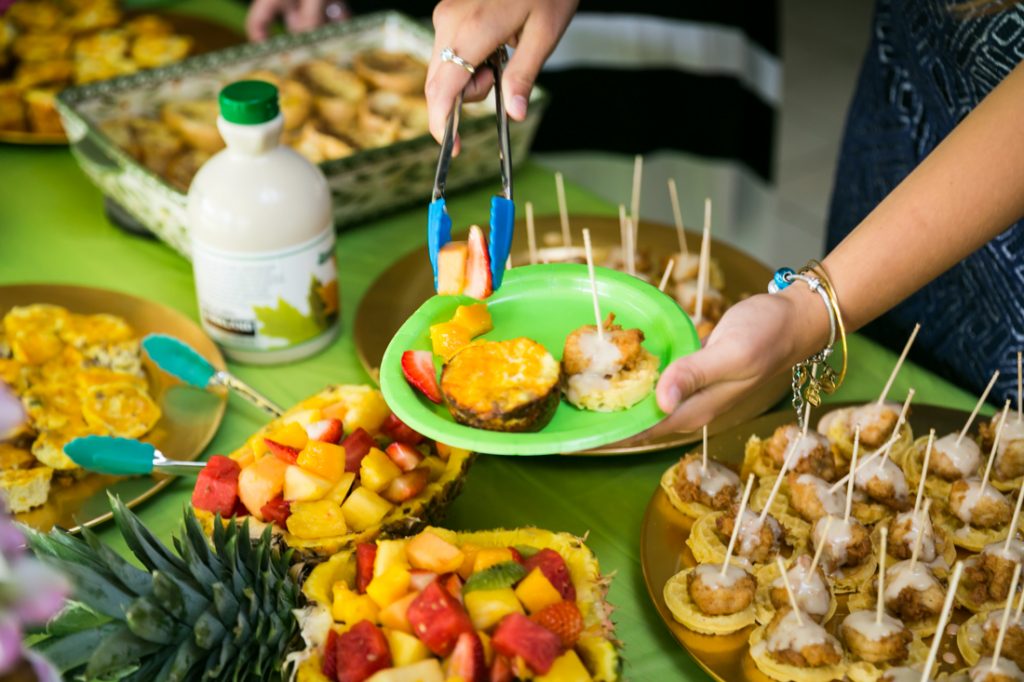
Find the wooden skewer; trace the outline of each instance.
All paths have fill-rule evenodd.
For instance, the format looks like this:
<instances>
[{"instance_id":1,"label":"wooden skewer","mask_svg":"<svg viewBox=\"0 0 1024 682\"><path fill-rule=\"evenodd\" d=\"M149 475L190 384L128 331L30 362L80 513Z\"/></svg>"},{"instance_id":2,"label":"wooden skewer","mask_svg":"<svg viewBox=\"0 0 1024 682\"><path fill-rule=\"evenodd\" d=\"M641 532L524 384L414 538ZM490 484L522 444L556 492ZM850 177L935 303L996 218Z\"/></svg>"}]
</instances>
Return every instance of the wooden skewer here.
<instances>
[{"instance_id":1,"label":"wooden skewer","mask_svg":"<svg viewBox=\"0 0 1024 682\"><path fill-rule=\"evenodd\" d=\"M693 319L695 323L699 323L703 318L703 305L705 289L707 286L710 251L711 205L711 199L706 197L705 202L704 223L699 262L697 289L694 315Z\"/></svg>"},{"instance_id":2,"label":"wooden skewer","mask_svg":"<svg viewBox=\"0 0 1024 682\"><path fill-rule=\"evenodd\" d=\"M1024 379L1022 379L1022 356L1022 352L1018 350L1017 357L1017 408L1017 416L1018 422L1022 421L1022 393L1024 393Z\"/></svg>"},{"instance_id":3,"label":"wooden skewer","mask_svg":"<svg viewBox=\"0 0 1024 682\"><path fill-rule=\"evenodd\" d=\"M922 673L921 682L927 682L932 679L930 673L935 664L939 649L942 642L942 635L948 623L957 589L963 570L963 563L959 560L955 565L947 589L945 601L939 617L938 625Z\"/></svg>"},{"instance_id":4,"label":"wooden skewer","mask_svg":"<svg viewBox=\"0 0 1024 682\"><path fill-rule=\"evenodd\" d=\"M854 489L855 476L859 447L859 441L860 429L859 425L855 430L853 449L851 457L851 464L849 477L847 487L847 492L844 518L844 522L848 523L851 514Z\"/></svg>"},{"instance_id":5,"label":"wooden skewer","mask_svg":"<svg viewBox=\"0 0 1024 682\"><path fill-rule=\"evenodd\" d=\"M703 475L706 470L707 466L708 453L707 436L707 425L705 424L702 429L702 467L701 471Z\"/></svg>"},{"instance_id":6,"label":"wooden skewer","mask_svg":"<svg viewBox=\"0 0 1024 682\"><path fill-rule=\"evenodd\" d=\"M585 252L591 288L594 311L598 336L599 340L603 342L604 338L603 331L603 323L600 310L593 260L591 241L589 229L584 228L583 233Z\"/></svg>"},{"instance_id":7,"label":"wooden skewer","mask_svg":"<svg viewBox=\"0 0 1024 682\"><path fill-rule=\"evenodd\" d=\"M1007 601L1003 613L997 639L994 647L990 671L996 670L1003 646L1008 625L1012 602L1015 595L1021 572L1021 564L1019 563L1015 566Z\"/></svg>"},{"instance_id":8,"label":"wooden skewer","mask_svg":"<svg viewBox=\"0 0 1024 682\"><path fill-rule=\"evenodd\" d=\"M526 202L525 206L526 210L526 218L529 254L531 265L536 265L538 261L538 256L535 227L533 206L532 202Z\"/></svg>"},{"instance_id":9,"label":"wooden skewer","mask_svg":"<svg viewBox=\"0 0 1024 682\"><path fill-rule=\"evenodd\" d=\"M659 284L659 291L664 292L671 276L675 263L675 259L670 259L667 265Z\"/></svg>"},{"instance_id":10,"label":"wooden skewer","mask_svg":"<svg viewBox=\"0 0 1024 682\"><path fill-rule=\"evenodd\" d=\"M915 500L912 519L916 519L920 504L923 495L930 462L930 457L934 443L935 429L930 430L924 458L921 475Z\"/></svg>"},{"instance_id":11,"label":"wooden skewer","mask_svg":"<svg viewBox=\"0 0 1024 682\"><path fill-rule=\"evenodd\" d=\"M1022 592L1015 611L1014 616L1014 622L1019 623L1022 616L1022 612L1024 612L1024 592Z\"/></svg>"},{"instance_id":12,"label":"wooden skewer","mask_svg":"<svg viewBox=\"0 0 1024 682\"><path fill-rule=\"evenodd\" d=\"M758 522L759 526L764 523L775 497L780 489L781 483L791 463L791 460L796 451L796 447L806 435L809 420L806 416L809 414L810 404L808 403L805 408L805 415L803 427L799 437L791 442L784 457L782 465L760 515Z\"/></svg>"},{"instance_id":13,"label":"wooden skewer","mask_svg":"<svg viewBox=\"0 0 1024 682\"><path fill-rule=\"evenodd\" d=\"M912 554L910 560L910 569L912 572L917 561L922 543L923 537L923 521L921 525L918 529L912 549ZM926 500L923 510L924 517L927 517L930 511L931 499ZM910 518L912 525L917 522L918 518L916 514Z\"/></svg>"},{"instance_id":14,"label":"wooden skewer","mask_svg":"<svg viewBox=\"0 0 1024 682\"><path fill-rule=\"evenodd\" d=\"M781 574L784 586L799 626L803 626L802 618L798 604L794 593L789 582L788 575L783 560L781 556L776 556L777 566Z\"/></svg>"},{"instance_id":15,"label":"wooden skewer","mask_svg":"<svg viewBox=\"0 0 1024 682\"><path fill-rule=\"evenodd\" d=\"M743 514L747 505L754 481L754 474L751 473L748 478L735 519L733 533L732 531L720 574L724 577L740 531Z\"/></svg>"},{"instance_id":16,"label":"wooden skewer","mask_svg":"<svg viewBox=\"0 0 1024 682\"><path fill-rule=\"evenodd\" d=\"M900 430L906 420L906 416L909 410L910 403L915 394L913 389L910 389L902 408L891 436L884 444L868 457L862 461L856 469L851 467L850 472L832 484L828 492L833 493L846 483L850 477L854 475L856 471L872 462L878 457L887 455L898 439Z\"/></svg>"},{"instance_id":17,"label":"wooden skewer","mask_svg":"<svg viewBox=\"0 0 1024 682\"><path fill-rule=\"evenodd\" d=\"M689 253L685 235L685 231L678 194L676 182L674 178L668 179L668 185L673 214L679 245L679 253L685 258Z\"/></svg>"},{"instance_id":18,"label":"wooden skewer","mask_svg":"<svg viewBox=\"0 0 1024 682\"><path fill-rule=\"evenodd\" d=\"M506 261L506 270L511 270L513 266L512 263L512 257L510 253Z\"/></svg>"},{"instance_id":19,"label":"wooden skewer","mask_svg":"<svg viewBox=\"0 0 1024 682\"><path fill-rule=\"evenodd\" d=\"M956 444L959 445L963 438L966 434L988 396L996 381L999 375L999 370L996 370L974 408L968 419L957 438Z\"/></svg>"},{"instance_id":20,"label":"wooden skewer","mask_svg":"<svg viewBox=\"0 0 1024 682\"><path fill-rule=\"evenodd\" d=\"M567 205L566 201L563 176L561 172L556 172L555 177L557 198L558 202L563 243L564 246L572 246L572 242Z\"/></svg>"},{"instance_id":21,"label":"wooden skewer","mask_svg":"<svg viewBox=\"0 0 1024 682\"><path fill-rule=\"evenodd\" d=\"M1022 485L1018 494L1017 500L1006 540L1004 544L1004 553L1008 552L1011 544L1017 534L1018 530L1019 519L1022 507L1022 502L1024 502L1024 487Z\"/></svg>"},{"instance_id":22,"label":"wooden skewer","mask_svg":"<svg viewBox=\"0 0 1024 682\"><path fill-rule=\"evenodd\" d=\"M803 580L800 583L804 585L811 575L813 575L818 565L824 549L830 528L834 520L834 516L828 515L826 518L823 535L823 540L817 547L809 569Z\"/></svg>"},{"instance_id":23,"label":"wooden skewer","mask_svg":"<svg viewBox=\"0 0 1024 682\"><path fill-rule=\"evenodd\" d=\"M1006 422L1010 405L1010 400L1006 400L993 441L992 447L986 464L981 483L981 489L983 490L988 482L1002 432Z\"/></svg>"},{"instance_id":24,"label":"wooden skewer","mask_svg":"<svg viewBox=\"0 0 1024 682\"><path fill-rule=\"evenodd\" d=\"M627 217L626 222L626 234L627 246L626 263L628 275L636 276L636 267L635 244L633 223L631 219Z\"/></svg>"},{"instance_id":25,"label":"wooden skewer","mask_svg":"<svg viewBox=\"0 0 1024 682\"><path fill-rule=\"evenodd\" d=\"M888 527L882 525L881 532L881 551L879 559L879 568L876 611L876 624L881 624L884 610L884 588L885 566L887 549Z\"/></svg>"},{"instance_id":26,"label":"wooden skewer","mask_svg":"<svg viewBox=\"0 0 1024 682\"><path fill-rule=\"evenodd\" d=\"M643 156L638 154L634 159L634 165L630 211L630 216L632 220L633 230L639 230L640 216L639 216L643 165Z\"/></svg>"},{"instance_id":27,"label":"wooden skewer","mask_svg":"<svg viewBox=\"0 0 1024 682\"><path fill-rule=\"evenodd\" d=\"M913 344L920 329L920 323L916 323L914 328L899 357L878 399L877 404L882 405L895 379Z\"/></svg>"},{"instance_id":28,"label":"wooden skewer","mask_svg":"<svg viewBox=\"0 0 1024 682\"><path fill-rule=\"evenodd\" d=\"M898 436L900 429L906 418L911 403L916 393L914 388L909 389L892 435L890 439L893 443ZM883 467L891 452L891 446L884 451L882 465Z\"/></svg>"}]
</instances>

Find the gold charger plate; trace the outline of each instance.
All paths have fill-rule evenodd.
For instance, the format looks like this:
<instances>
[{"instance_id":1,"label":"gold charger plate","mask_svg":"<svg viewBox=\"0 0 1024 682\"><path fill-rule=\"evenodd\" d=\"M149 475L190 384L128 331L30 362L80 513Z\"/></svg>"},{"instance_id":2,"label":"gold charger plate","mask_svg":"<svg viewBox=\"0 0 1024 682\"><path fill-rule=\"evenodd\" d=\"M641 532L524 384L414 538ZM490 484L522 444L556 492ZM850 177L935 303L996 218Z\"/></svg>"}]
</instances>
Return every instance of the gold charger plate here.
<instances>
[{"instance_id":1,"label":"gold charger plate","mask_svg":"<svg viewBox=\"0 0 1024 682\"><path fill-rule=\"evenodd\" d=\"M225 369L224 359L216 345L188 318L167 306L115 291L89 287L65 285L28 284L0 286L0 318L13 306L46 303L60 305L72 312L85 314L108 313L123 317L141 338L151 332L171 335L187 343L218 369ZM154 428L143 438L174 459L194 460L202 453L215 434L224 414L227 398L225 392L215 393L188 386L160 370L144 356L144 364L149 381L151 394L162 410L162 416ZM170 483L173 478L162 476L127 478L90 474L66 486L54 482L48 502L43 506L15 515L16 520L42 531L58 526L77 531L81 526L91 527L111 518L106 492L116 494L132 507L150 498Z\"/></svg>"},{"instance_id":2,"label":"gold charger plate","mask_svg":"<svg viewBox=\"0 0 1024 682\"><path fill-rule=\"evenodd\" d=\"M675 621L664 599L663 588L667 581L680 570L696 565L696 560L686 543L693 520L675 509L659 484L647 508L641 531L641 565L647 591L661 618L679 642L711 677L719 682L774 682L756 668L748 653L748 640L753 625L729 636L713 636L696 633ZM784 409L767 414L709 439L708 450L718 460L738 471L743 461L745 443L752 434L767 439L778 426L795 421L793 409ZM913 405L909 422L915 434L927 433L929 428L935 428L938 435L959 430L968 417L968 412L934 405ZM952 672L965 666L956 647L955 637L946 636L939 653L937 672ZM826 626L832 631L847 613L846 596L840 594L837 612ZM864 403L836 403L823 405L818 411L818 416L832 410ZM964 608L954 608L952 622L958 624L971 615ZM946 651L958 657L954 665L942 661ZM812 425L817 424L817 417L813 417Z\"/></svg>"},{"instance_id":3,"label":"gold charger plate","mask_svg":"<svg viewBox=\"0 0 1024 682\"><path fill-rule=\"evenodd\" d=\"M363 367L376 379L382 357L393 336L411 315L434 293L432 273L424 246L404 255L380 275L369 288L359 304L354 323L354 338L357 352ZM725 279L724 295L734 302L752 294L764 291L773 273L770 268L743 252L722 242L713 240L712 255L721 265ZM741 424L775 406L789 392L790 382L789 374L782 374L763 385L709 425L709 433L717 433ZM640 249L649 253L658 270L663 270L663 263L679 249L675 228L658 223L642 222L639 233ZM700 432L680 432L625 447L615 445L571 454L578 455L633 454L662 450L694 442L700 439ZM618 246L620 241L619 219L609 216L572 216L573 225L590 229L595 249ZM525 264L529 262L527 229L524 222L517 221L512 250L512 264ZM534 220L538 242L542 244L549 234L560 240L559 216L543 216ZM691 253L699 253L701 234L686 232L687 245Z\"/></svg>"},{"instance_id":4,"label":"gold charger plate","mask_svg":"<svg viewBox=\"0 0 1024 682\"><path fill-rule=\"evenodd\" d=\"M193 56L222 49L244 42L245 38L241 33L220 23L201 17L170 12L152 11L130 11L125 13L125 20L143 14L157 14L171 23L175 34L191 37L194 41L189 56ZM69 142L64 134L44 133L4 130L0 129L0 143L24 145L65 145Z\"/></svg>"}]
</instances>

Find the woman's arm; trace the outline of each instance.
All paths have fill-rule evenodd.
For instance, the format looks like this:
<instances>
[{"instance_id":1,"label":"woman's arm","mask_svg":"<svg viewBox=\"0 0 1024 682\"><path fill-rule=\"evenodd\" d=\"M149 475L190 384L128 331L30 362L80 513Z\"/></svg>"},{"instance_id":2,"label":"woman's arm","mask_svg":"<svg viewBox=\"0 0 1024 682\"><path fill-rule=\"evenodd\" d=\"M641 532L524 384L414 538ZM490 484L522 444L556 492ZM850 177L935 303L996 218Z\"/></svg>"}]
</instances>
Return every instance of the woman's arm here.
<instances>
[{"instance_id":1,"label":"woman's arm","mask_svg":"<svg viewBox=\"0 0 1024 682\"><path fill-rule=\"evenodd\" d=\"M890 195L822 262L834 284L848 330L855 331L911 295L1024 216L1024 63L1018 65ZM775 296L757 295L730 308L708 339L705 348L668 366L656 388L660 407L671 415L653 430L658 433L699 428L756 385L820 350L827 340L828 319L820 299L799 282Z\"/></svg>"}]
</instances>

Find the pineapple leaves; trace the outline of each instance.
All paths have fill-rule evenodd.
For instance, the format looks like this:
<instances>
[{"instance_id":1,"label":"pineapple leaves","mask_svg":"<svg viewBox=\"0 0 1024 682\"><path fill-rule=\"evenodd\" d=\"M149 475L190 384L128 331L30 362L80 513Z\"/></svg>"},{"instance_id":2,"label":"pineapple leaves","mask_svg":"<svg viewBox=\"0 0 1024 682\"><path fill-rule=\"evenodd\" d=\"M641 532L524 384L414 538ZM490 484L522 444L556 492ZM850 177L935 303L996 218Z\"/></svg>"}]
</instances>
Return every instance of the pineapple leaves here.
<instances>
[{"instance_id":1,"label":"pineapple leaves","mask_svg":"<svg viewBox=\"0 0 1024 682\"><path fill-rule=\"evenodd\" d=\"M48 659L60 672L67 672L86 664L96 647L108 636L120 629L120 624L111 622L96 627L92 627L60 637L51 637L35 645L36 649Z\"/></svg>"},{"instance_id":2,"label":"pineapple leaves","mask_svg":"<svg viewBox=\"0 0 1024 682\"><path fill-rule=\"evenodd\" d=\"M188 631L178 622L160 605L148 597L139 597L128 610L125 619L132 633L138 637L147 641L162 644L169 644L180 639Z\"/></svg>"},{"instance_id":3,"label":"pineapple leaves","mask_svg":"<svg viewBox=\"0 0 1024 682\"><path fill-rule=\"evenodd\" d=\"M144 640L134 635L126 625L120 624L101 641L91 653L85 672L86 676L90 679L107 675L129 666L144 657L162 649L161 644Z\"/></svg>"}]
</instances>

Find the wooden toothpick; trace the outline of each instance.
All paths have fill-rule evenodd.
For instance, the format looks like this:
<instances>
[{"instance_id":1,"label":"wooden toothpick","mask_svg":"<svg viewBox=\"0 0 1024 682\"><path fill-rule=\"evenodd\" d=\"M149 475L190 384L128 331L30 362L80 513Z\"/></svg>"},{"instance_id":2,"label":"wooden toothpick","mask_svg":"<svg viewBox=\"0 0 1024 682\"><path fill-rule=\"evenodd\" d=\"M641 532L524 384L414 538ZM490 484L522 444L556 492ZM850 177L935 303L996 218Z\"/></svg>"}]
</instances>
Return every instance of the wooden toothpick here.
<instances>
[{"instance_id":1,"label":"wooden toothpick","mask_svg":"<svg viewBox=\"0 0 1024 682\"><path fill-rule=\"evenodd\" d=\"M808 403L805 408L805 416L800 436L791 442L784 456L780 471L774 482L773 486L762 510L758 521L759 526L763 524L768 514L775 497L776 496L787 471L791 465L791 461L796 452L796 448L806 435L808 426L808 420L807 415L809 414L810 404Z\"/></svg>"},{"instance_id":2,"label":"wooden toothpick","mask_svg":"<svg viewBox=\"0 0 1024 682\"><path fill-rule=\"evenodd\" d=\"M640 214L639 216L643 165L643 156L638 154L634 159L634 165L632 191L630 209L630 215L634 229L639 230Z\"/></svg>"},{"instance_id":3,"label":"wooden toothpick","mask_svg":"<svg viewBox=\"0 0 1024 682\"><path fill-rule=\"evenodd\" d=\"M1002 432L1006 422L1010 405L1010 400L1006 400L999 421L988 460L984 471L981 483L982 492L988 482Z\"/></svg>"},{"instance_id":4,"label":"wooden toothpick","mask_svg":"<svg viewBox=\"0 0 1024 682\"><path fill-rule=\"evenodd\" d=\"M996 370L978 401L964 426L958 436L956 443L958 446L966 434L988 396L995 383L999 375L999 370Z\"/></svg>"},{"instance_id":5,"label":"wooden toothpick","mask_svg":"<svg viewBox=\"0 0 1024 682\"><path fill-rule=\"evenodd\" d=\"M884 608L884 586L885 568L887 548L888 527L883 525L881 529L881 551L879 559L878 593L876 607L876 624L881 624Z\"/></svg>"},{"instance_id":6,"label":"wooden toothpick","mask_svg":"<svg viewBox=\"0 0 1024 682\"><path fill-rule=\"evenodd\" d=\"M678 194L676 182L674 178L668 179L668 186L676 230L679 243L679 252L682 258L688 257L688 247L685 235L685 231Z\"/></svg>"},{"instance_id":7,"label":"wooden toothpick","mask_svg":"<svg viewBox=\"0 0 1024 682\"><path fill-rule=\"evenodd\" d=\"M1017 416L1018 422L1022 421L1022 393L1024 393L1024 379L1022 379L1022 352L1018 350L1017 357Z\"/></svg>"},{"instance_id":8,"label":"wooden toothpick","mask_svg":"<svg viewBox=\"0 0 1024 682\"><path fill-rule=\"evenodd\" d=\"M628 275L636 276L636 267L635 244L633 223L631 219L626 218L626 238L627 244L626 263Z\"/></svg>"},{"instance_id":9,"label":"wooden toothpick","mask_svg":"<svg viewBox=\"0 0 1024 682\"><path fill-rule=\"evenodd\" d=\"M705 199L704 223L699 262L695 313L693 319L696 324L703 320L703 305L705 290L707 286L710 251L711 205L710 197Z\"/></svg>"},{"instance_id":10,"label":"wooden toothpick","mask_svg":"<svg viewBox=\"0 0 1024 682\"><path fill-rule=\"evenodd\" d=\"M995 671L997 667L998 662L1004 642L1009 620L1013 598L1014 598L1021 573L1021 563L1016 563L1007 600L1003 613L996 643L994 647L990 671Z\"/></svg>"},{"instance_id":11,"label":"wooden toothpick","mask_svg":"<svg viewBox=\"0 0 1024 682\"><path fill-rule=\"evenodd\" d=\"M735 519L733 533L732 531L720 574L724 576L727 570L740 530L743 514L746 508L753 485L754 481L754 474L751 473L748 478Z\"/></svg>"},{"instance_id":12,"label":"wooden toothpick","mask_svg":"<svg viewBox=\"0 0 1024 682\"><path fill-rule=\"evenodd\" d=\"M920 329L921 324L917 323L914 328L903 349L878 399L877 404L882 405L897 375L913 344Z\"/></svg>"},{"instance_id":13,"label":"wooden toothpick","mask_svg":"<svg viewBox=\"0 0 1024 682\"><path fill-rule=\"evenodd\" d=\"M931 679L931 671L935 664L938 652L943 639L941 635L944 631L948 623L957 589L963 570L963 563L959 560L955 565L947 589L945 601L940 616L929 654L922 671L922 680L926 682Z\"/></svg>"},{"instance_id":14,"label":"wooden toothpick","mask_svg":"<svg viewBox=\"0 0 1024 682\"><path fill-rule=\"evenodd\" d=\"M909 389L892 435L889 440L893 443L898 436L900 428L905 421L909 411L909 407L916 393L914 388ZM882 467L888 458L892 448L891 444L882 455Z\"/></svg>"},{"instance_id":15,"label":"wooden toothpick","mask_svg":"<svg viewBox=\"0 0 1024 682\"><path fill-rule=\"evenodd\" d=\"M583 233L585 252L591 288L594 311L598 335L599 340L604 341L603 328L603 324L600 309L593 260L591 240L589 229L584 228Z\"/></svg>"},{"instance_id":16,"label":"wooden toothpick","mask_svg":"<svg viewBox=\"0 0 1024 682\"><path fill-rule=\"evenodd\" d=\"M526 210L526 216L529 256L531 265L536 265L538 261L538 254L534 218L533 202L526 202L525 206Z\"/></svg>"},{"instance_id":17,"label":"wooden toothpick","mask_svg":"<svg viewBox=\"0 0 1024 682\"><path fill-rule=\"evenodd\" d=\"M1004 546L1004 553L1008 552L1013 541L1017 534L1018 530L1019 519L1024 498L1024 486L1021 486L1018 495L1017 500L1006 540Z\"/></svg>"},{"instance_id":18,"label":"wooden toothpick","mask_svg":"<svg viewBox=\"0 0 1024 682\"><path fill-rule=\"evenodd\" d=\"M930 458L933 446L935 433L935 428L930 430L925 453L921 475L915 500L912 519L916 519L917 515L923 495L930 462Z\"/></svg>"},{"instance_id":19,"label":"wooden toothpick","mask_svg":"<svg viewBox=\"0 0 1024 682\"><path fill-rule=\"evenodd\" d=\"M834 520L833 516L829 515L826 517L823 535L823 540L817 547L809 569L800 584L804 584L815 571L818 565L827 541L829 531Z\"/></svg>"},{"instance_id":20,"label":"wooden toothpick","mask_svg":"<svg viewBox=\"0 0 1024 682\"><path fill-rule=\"evenodd\" d=\"M853 449L851 459L850 473L848 478L846 502L844 517L844 522L848 523L851 513L854 488L855 476L857 469L857 461L859 449L859 442L860 430L859 425L855 430Z\"/></svg>"},{"instance_id":21,"label":"wooden toothpick","mask_svg":"<svg viewBox=\"0 0 1024 682\"><path fill-rule=\"evenodd\" d=\"M912 554L910 560L910 569L912 572L919 556L920 549L923 539L923 520L922 525L918 529L912 549ZM930 498L924 503L923 514L926 518L930 512L931 500ZM916 515L911 517L912 528L915 522L916 524L918 518Z\"/></svg>"},{"instance_id":22,"label":"wooden toothpick","mask_svg":"<svg viewBox=\"0 0 1024 682\"><path fill-rule=\"evenodd\" d=\"M555 176L557 197L560 217L563 245L568 247L572 246L572 242L567 205L566 201L563 176L561 172L556 172Z\"/></svg>"},{"instance_id":23,"label":"wooden toothpick","mask_svg":"<svg viewBox=\"0 0 1024 682\"><path fill-rule=\"evenodd\" d=\"M702 429L702 445L703 449L702 456L702 476L706 470L707 466L708 453L707 436L707 425L705 424Z\"/></svg>"},{"instance_id":24,"label":"wooden toothpick","mask_svg":"<svg viewBox=\"0 0 1024 682\"><path fill-rule=\"evenodd\" d=\"M672 274L675 263L675 259L669 259L668 263L662 277L658 287L660 292L664 292Z\"/></svg>"},{"instance_id":25,"label":"wooden toothpick","mask_svg":"<svg viewBox=\"0 0 1024 682\"><path fill-rule=\"evenodd\" d=\"M776 557L778 570L780 571L784 586L799 626L803 626L802 618L796 598L788 579L788 575L782 557L778 555Z\"/></svg>"}]
</instances>

